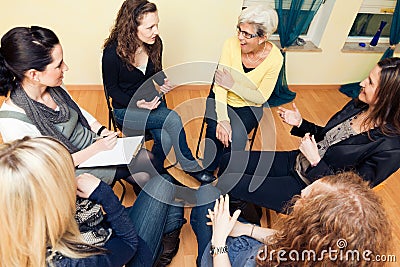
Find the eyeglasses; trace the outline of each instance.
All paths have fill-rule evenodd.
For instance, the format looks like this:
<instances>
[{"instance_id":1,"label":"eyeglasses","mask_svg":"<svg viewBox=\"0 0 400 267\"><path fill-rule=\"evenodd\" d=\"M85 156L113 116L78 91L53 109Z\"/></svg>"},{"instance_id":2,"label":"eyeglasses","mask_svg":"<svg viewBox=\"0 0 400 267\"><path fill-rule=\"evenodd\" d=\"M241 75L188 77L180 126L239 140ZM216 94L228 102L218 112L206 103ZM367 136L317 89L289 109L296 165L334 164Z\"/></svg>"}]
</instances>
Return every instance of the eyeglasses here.
<instances>
[{"instance_id":1,"label":"eyeglasses","mask_svg":"<svg viewBox=\"0 0 400 267\"><path fill-rule=\"evenodd\" d=\"M238 25L237 30L238 37L241 33L242 35L245 39L250 39L260 36L257 34L251 34L245 31L242 31Z\"/></svg>"}]
</instances>

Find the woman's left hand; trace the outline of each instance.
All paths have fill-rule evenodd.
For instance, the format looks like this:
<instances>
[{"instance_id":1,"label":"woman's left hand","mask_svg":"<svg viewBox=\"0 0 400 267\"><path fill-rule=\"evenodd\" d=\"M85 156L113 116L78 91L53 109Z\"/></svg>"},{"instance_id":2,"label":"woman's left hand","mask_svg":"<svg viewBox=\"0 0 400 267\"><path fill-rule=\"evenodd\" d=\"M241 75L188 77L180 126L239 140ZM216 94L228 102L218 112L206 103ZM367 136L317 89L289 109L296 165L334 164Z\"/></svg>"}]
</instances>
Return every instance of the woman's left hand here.
<instances>
[{"instance_id":1,"label":"woman's left hand","mask_svg":"<svg viewBox=\"0 0 400 267\"><path fill-rule=\"evenodd\" d=\"M76 177L77 185L77 195L80 197L85 198L89 198L89 197L99 185L101 181L101 180L91 174L87 173L84 173Z\"/></svg>"},{"instance_id":2,"label":"woman's left hand","mask_svg":"<svg viewBox=\"0 0 400 267\"><path fill-rule=\"evenodd\" d=\"M234 81L232 76L229 72L229 71L224 68L223 70L216 70L215 76L215 80L216 84L220 86L229 91L233 86L234 85Z\"/></svg>"},{"instance_id":3,"label":"woman's left hand","mask_svg":"<svg viewBox=\"0 0 400 267\"><path fill-rule=\"evenodd\" d=\"M310 136L310 133L306 133L304 137L301 139L301 143L300 144L299 149L311 164L312 166L316 166L321 159L318 150L317 144L315 140L314 136Z\"/></svg>"},{"instance_id":4,"label":"woman's left hand","mask_svg":"<svg viewBox=\"0 0 400 267\"><path fill-rule=\"evenodd\" d=\"M166 93L167 93L175 88L175 85L172 85L168 78L166 78L164 79L164 83L161 87L160 85L160 91L165 94Z\"/></svg>"},{"instance_id":5,"label":"woman's left hand","mask_svg":"<svg viewBox=\"0 0 400 267\"><path fill-rule=\"evenodd\" d=\"M208 210L208 218L212 221L207 223L208 225L212 225L213 230L212 241L212 245L217 246L225 246L226 240L232 230L233 229L241 211L237 209L232 216L230 216L229 205L229 196L225 194L225 198L222 196L220 196L220 199L215 201L214 211Z\"/></svg>"}]
</instances>

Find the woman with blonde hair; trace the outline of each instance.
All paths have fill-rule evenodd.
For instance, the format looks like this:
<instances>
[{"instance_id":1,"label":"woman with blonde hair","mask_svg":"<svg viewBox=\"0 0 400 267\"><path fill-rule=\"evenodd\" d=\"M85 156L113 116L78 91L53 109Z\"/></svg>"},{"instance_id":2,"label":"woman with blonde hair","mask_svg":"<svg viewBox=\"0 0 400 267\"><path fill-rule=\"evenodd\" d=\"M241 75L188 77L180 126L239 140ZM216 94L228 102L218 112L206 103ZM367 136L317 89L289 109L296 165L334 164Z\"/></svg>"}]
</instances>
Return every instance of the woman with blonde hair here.
<instances>
[{"instance_id":1,"label":"woman with blonde hair","mask_svg":"<svg viewBox=\"0 0 400 267\"><path fill-rule=\"evenodd\" d=\"M209 253L203 253L202 266L327 266L382 266L378 257L387 253L389 248L391 237L391 229L380 198L370 189L368 183L364 181L355 173L349 172L322 178L304 189L301 194L292 200L291 211L289 215L281 218L275 230L236 221L241 211L236 211L231 218L229 211L229 196L223 197L216 201L213 211L209 209L208 216L212 221L207 224L212 225L213 232L211 244L213 259Z\"/></svg>"},{"instance_id":2,"label":"woman with blonde hair","mask_svg":"<svg viewBox=\"0 0 400 267\"><path fill-rule=\"evenodd\" d=\"M127 212L108 185L92 175L83 174L75 178L74 165L70 154L64 146L54 139L48 137L26 138L1 145L0 150L0 175L2 182L0 189L0 208L4 211L0 219L0 237L0 266L86 266L153 266L161 250L162 233L181 226L181 208L169 205L174 197L174 187L170 182L172 177L155 177L148 182L136 200L134 205ZM101 205L106 215L106 222L112 233L103 245L95 246L88 244L81 233L75 217L77 196Z\"/></svg>"}]
</instances>

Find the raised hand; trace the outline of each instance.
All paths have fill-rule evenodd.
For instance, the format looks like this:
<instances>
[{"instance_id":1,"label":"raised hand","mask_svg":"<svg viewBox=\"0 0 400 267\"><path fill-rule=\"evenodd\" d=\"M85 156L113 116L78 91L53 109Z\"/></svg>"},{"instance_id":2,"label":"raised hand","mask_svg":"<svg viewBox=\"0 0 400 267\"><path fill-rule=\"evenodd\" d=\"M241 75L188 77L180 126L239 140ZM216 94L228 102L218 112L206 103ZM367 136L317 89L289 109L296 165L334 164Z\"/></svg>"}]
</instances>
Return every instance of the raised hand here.
<instances>
[{"instance_id":1,"label":"raised hand","mask_svg":"<svg viewBox=\"0 0 400 267\"><path fill-rule=\"evenodd\" d=\"M164 83L161 87L160 85L160 91L165 94L166 93L167 93L175 88L175 85L172 85L168 78L166 78L164 79Z\"/></svg>"},{"instance_id":2,"label":"raised hand","mask_svg":"<svg viewBox=\"0 0 400 267\"><path fill-rule=\"evenodd\" d=\"M292 103L293 109L294 110L290 110L282 107L278 107L278 111L277 111L279 115L285 123L289 124L289 125L298 127L300 126L302 121L302 117L294 102Z\"/></svg>"},{"instance_id":3,"label":"raised hand","mask_svg":"<svg viewBox=\"0 0 400 267\"><path fill-rule=\"evenodd\" d=\"M227 238L231 232L235 225L240 214L241 210L236 210L232 216L230 216L229 205L229 196L225 194L225 199L222 195L219 200L217 199L215 203L214 209L213 211L209 210L207 217L212 221L206 224L212 225L213 230L212 241L213 246L224 246Z\"/></svg>"}]
</instances>

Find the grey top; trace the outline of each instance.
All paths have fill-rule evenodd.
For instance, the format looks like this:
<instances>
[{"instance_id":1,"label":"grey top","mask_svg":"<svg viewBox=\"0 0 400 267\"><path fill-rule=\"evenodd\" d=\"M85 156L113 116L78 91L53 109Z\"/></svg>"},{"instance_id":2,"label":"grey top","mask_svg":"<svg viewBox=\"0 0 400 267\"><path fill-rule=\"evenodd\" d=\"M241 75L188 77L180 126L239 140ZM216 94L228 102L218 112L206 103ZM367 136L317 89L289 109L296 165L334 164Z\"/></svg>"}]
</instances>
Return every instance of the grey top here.
<instances>
[{"instance_id":1,"label":"grey top","mask_svg":"<svg viewBox=\"0 0 400 267\"><path fill-rule=\"evenodd\" d=\"M94 132L82 126L82 125L78 120L78 115L76 111L70 108L70 118L68 121L54 125L59 129L61 133L67 137L71 142L71 143L77 147L81 150L87 147L93 143L93 139L96 135ZM83 168L76 168L76 176L85 173L89 173L95 176L103 181L108 184L112 183L114 179L116 171L116 167L112 166L101 166L103 167Z\"/></svg>"}]
</instances>

